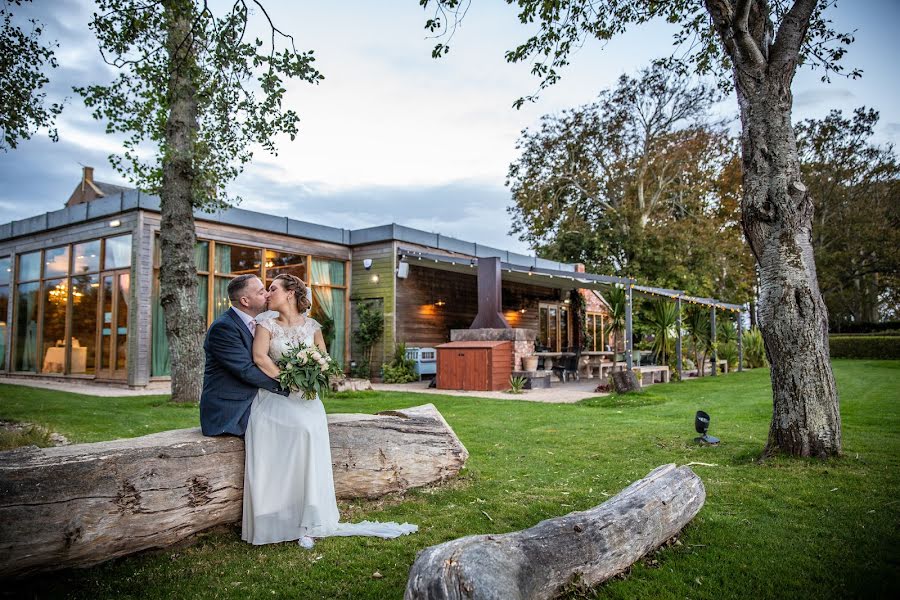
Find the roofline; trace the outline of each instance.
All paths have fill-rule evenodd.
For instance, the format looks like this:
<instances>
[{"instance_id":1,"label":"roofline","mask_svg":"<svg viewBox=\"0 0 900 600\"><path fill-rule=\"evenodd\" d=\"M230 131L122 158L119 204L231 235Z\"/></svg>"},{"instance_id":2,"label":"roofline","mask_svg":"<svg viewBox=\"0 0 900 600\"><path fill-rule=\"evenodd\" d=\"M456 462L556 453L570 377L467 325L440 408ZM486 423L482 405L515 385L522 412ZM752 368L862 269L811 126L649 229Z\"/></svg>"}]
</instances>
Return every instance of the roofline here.
<instances>
[{"instance_id":1,"label":"roofline","mask_svg":"<svg viewBox=\"0 0 900 600\"><path fill-rule=\"evenodd\" d=\"M569 271L575 271L575 265L522 254L392 223L387 225L351 230L302 221L239 208L230 208L211 213L195 209L194 218L199 221L214 222L323 242L339 244L351 247L396 241L420 245L444 251L478 257L496 256L511 264ZM135 189L127 189L118 193L32 217L0 224L0 243L84 222L113 217L136 209L160 213L159 196L147 194Z\"/></svg>"}]
</instances>

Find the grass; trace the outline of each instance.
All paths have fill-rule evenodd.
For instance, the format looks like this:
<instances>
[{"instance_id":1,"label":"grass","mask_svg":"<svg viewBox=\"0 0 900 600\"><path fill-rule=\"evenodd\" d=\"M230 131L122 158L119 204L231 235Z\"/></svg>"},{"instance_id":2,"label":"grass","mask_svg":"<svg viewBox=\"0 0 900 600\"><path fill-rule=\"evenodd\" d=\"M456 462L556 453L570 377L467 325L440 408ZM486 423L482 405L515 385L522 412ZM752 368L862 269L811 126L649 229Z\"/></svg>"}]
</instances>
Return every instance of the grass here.
<instances>
[{"instance_id":1,"label":"grass","mask_svg":"<svg viewBox=\"0 0 900 600\"><path fill-rule=\"evenodd\" d=\"M291 543L255 548L241 542L236 526L202 535L193 545L118 560L87 570L73 570L14 583L11 592L42 597L113 598L400 598L418 549L468 534L517 531L545 519L599 504L660 464L702 462L717 466L694 466L707 488L706 505L673 545L636 564L627 575L591 591L570 591L574 598L888 598L900 583L898 545L900 457L900 361L835 361L834 368L841 396L845 457L825 461L776 458L761 464L755 461L764 444L771 412L768 372L761 370L658 386L635 396L590 399L574 406L399 393L350 392L326 400L328 412L370 412L434 402L472 455L460 479L450 484L379 501L341 505L344 517L417 522L420 533L393 541L360 538L326 539L307 553ZM164 397L96 398L0 385L0 418L38 422L82 442L197 425L197 408L168 405ZM724 440L718 447L699 447L692 442L694 412L701 408L712 415L710 433Z\"/></svg>"}]
</instances>

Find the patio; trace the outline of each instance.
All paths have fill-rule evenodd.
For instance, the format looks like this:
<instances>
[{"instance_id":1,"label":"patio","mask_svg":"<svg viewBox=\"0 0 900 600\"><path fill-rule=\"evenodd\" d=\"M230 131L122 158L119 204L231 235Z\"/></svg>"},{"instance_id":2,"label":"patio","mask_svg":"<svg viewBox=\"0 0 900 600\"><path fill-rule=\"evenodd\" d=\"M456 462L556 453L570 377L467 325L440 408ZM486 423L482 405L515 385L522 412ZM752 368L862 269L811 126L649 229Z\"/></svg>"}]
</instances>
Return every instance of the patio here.
<instances>
[{"instance_id":1,"label":"patio","mask_svg":"<svg viewBox=\"0 0 900 600\"><path fill-rule=\"evenodd\" d=\"M472 391L429 388L430 380L426 380L403 384L395 384L373 383L372 388L377 391L407 392L456 396L475 398L482 398L563 404L572 404L588 398L608 395L604 393L594 391L598 384L598 380L581 378L577 381L560 382L557 378L553 380L550 388L525 390L520 394L513 394L501 391Z\"/></svg>"}]
</instances>

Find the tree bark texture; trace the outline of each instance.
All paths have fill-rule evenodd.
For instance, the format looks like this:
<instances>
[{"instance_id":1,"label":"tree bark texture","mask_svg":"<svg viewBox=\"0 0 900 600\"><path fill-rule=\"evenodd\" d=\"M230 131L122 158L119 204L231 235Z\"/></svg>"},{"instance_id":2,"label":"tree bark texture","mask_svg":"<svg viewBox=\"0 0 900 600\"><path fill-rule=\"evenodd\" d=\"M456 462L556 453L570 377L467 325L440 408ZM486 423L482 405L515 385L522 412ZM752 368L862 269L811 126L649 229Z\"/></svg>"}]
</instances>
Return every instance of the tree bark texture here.
<instances>
[{"instance_id":1,"label":"tree bark texture","mask_svg":"<svg viewBox=\"0 0 900 600\"><path fill-rule=\"evenodd\" d=\"M526 530L499 535L480 535L464 537L427 548L419 553L411 569L404 598L408 600L530 600L556 598L569 584L576 583L594 586L625 570L636 561L674 536L699 512L705 501L705 489L700 479L688 466L662 465L614 497L594 508L543 521Z\"/></svg>"},{"instance_id":2,"label":"tree bark texture","mask_svg":"<svg viewBox=\"0 0 900 600\"><path fill-rule=\"evenodd\" d=\"M197 297L198 291L195 257L196 235L193 214L193 196L196 172L194 156L198 127L197 115L198 107L197 92L193 77L196 67L194 41L191 32L193 5L189 0L168 0L164 3L167 19L167 50L171 67L167 96L169 104L163 152L163 174L160 198L161 221L160 228L160 301L164 312L171 363L172 400L176 402L196 402L200 398L204 363L203 340L205 316L199 314Z\"/></svg>"},{"instance_id":3,"label":"tree bark texture","mask_svg":"<svg viewBox=\"0 0 900 600\"><path fill-rule=\"evenodd\" d=\"M720 37L734 64L734 76L742 123L743 188L742 221L745 234L759 266L759 297L758 316L771 371L774 410L765 454L781 452L789 455L823 457L841 454L841 426L838 397L830 363L827 310L818 286L812 243L813 203L801 177L795 134L791 123L792 101L791 85L797 66L799 54L817 0L797 0L784 17L774 38L766 0L705 0Z\"/></svg>"},{"instance_id":4,"label":"tree bark texture","mask_svg":"<svg viewBox=\"0 0 900 600\"><path fill-rule=\"evenodd\" d=\"M203 437L198 429L186 429L115 441L40 449L31 447L0 453L0 578L69 567L84 567L143 550L168 546L207 528L237 522L241 516L244 464L244 441L236 436ZM433 404L376 415L336 414L328 417L336 495L340 498L371 498L439 482L457 475L469 454Z\"/></svg>"}]
</instances>

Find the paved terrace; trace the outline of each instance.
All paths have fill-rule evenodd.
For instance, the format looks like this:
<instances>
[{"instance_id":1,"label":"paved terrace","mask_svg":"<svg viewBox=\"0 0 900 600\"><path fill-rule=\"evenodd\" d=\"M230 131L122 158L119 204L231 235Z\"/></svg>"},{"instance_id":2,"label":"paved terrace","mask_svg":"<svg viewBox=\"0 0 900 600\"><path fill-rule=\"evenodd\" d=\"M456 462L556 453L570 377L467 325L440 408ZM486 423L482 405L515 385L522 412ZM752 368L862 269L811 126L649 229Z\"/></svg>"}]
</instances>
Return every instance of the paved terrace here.
<instances>
[{"instance_id":1,"label":"paved terrace","mask_svg":"<svg viewBox=\"0 0 900 600\"><path fill-rule=\"evenodd\" d=\"M504 392L473 391L428 389L429 380L404 384L388 384L374 383L373 388L377 391L389 391L413 393L446 395L475 398L484 398L551 403L575 403L586 398L607 395L594 392L598 379L583 379L576 382L561 383L557 381L552 382L553 387L547 389L523 390L522 394L511 394ZM89 381L82 383L75 380L57 380L33 377L0 377L0 383L16 385L103 397L166 395L171 393L170 383L166 382L155 382L146 388L136 389L108 384L100 384Z\"/></svg>"}]
</instances>

